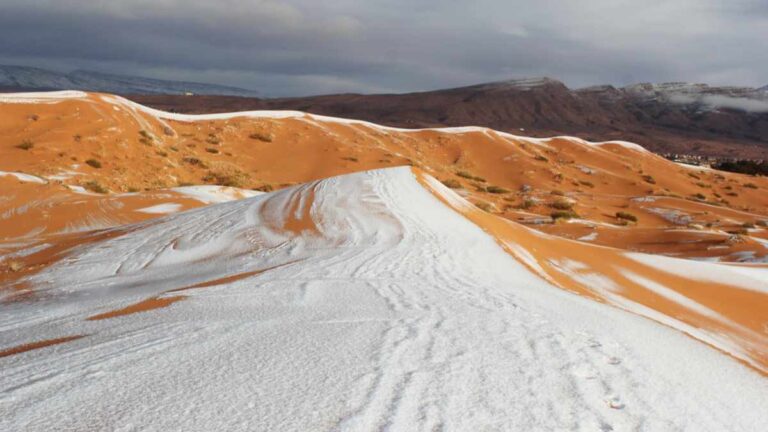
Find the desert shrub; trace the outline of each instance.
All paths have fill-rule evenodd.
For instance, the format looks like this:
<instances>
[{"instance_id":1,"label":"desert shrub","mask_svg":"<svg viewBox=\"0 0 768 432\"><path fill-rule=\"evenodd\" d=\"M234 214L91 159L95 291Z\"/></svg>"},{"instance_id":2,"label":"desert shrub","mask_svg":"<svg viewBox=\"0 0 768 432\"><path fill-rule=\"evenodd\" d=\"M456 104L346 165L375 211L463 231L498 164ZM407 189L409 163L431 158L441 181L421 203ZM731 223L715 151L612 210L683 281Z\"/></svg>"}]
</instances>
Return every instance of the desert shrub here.
<instances>
[{"instance_id":1,"label":"desert shrub","mask_svg":"<svg viewBox=\"0 0 768 432\"><path fill-rule=\"evenodd\" d=\"M209 170L202 180L207 183L211 183L224 186L239 187L243 187L246 182L248 181L250 176L246 173L234 167L221 167L215 169Z\"/></svg>"},{"instance_id":2,"label":"desert shrub","mask_svg":"<svg viewBox=\"0 0 768 432\"><path fill-rule=\"evenodd\" d=\"M218 154L221 152L218 149L209 147L205 149L206 152L214 154Z\"/></svg>"},{"instance_id":3,"label":"desert shrub","mask_svg":"<svg viewBox=\"0 0 768 432\"><path fill-rule=\"evenodd\" d=\"M139 138L139 142L145 145L152 145L154 140L154 136L147 131L145 130L140 130L139 133L140 137Z\"/></svg>"},{"instance_id":4,"label":"desert shrub","mask_svg":"<svg viewBox=\"0 0 768 432\"><path fill-rule=\"evenodd\" d=\"M558 210L571 210L573 207L573 203L569 201L561 199L554 202L550 203L550 207L551 207Z\"/></svg>"},{"instance_id":5,"label":"desert shrub","mask_svg":"<svg viewBox=\"0 0 768 432\"><path fill-rule=\"evenodd\" d=\"M549 160L549 159L542 155L537 155L533 158L538 161L548 162Z\"/></svg>"},{"instance_id":6,"label":"desert shrub","mask_svg":"<svg viewBox=\"0 0 768 432\"><path fill-rule=\"evenodd\" d=\"M213 134L209 134L207 138L206 137L206 142L210 144L217 145L221 143L221 142L220 138Z\"/></svg>"},{"instance_id":7,"label":"desert shrub","mask_svg":"<svg viewBox=\"0 0 768 432\"><path fill-rule=\"evenodd\" d=\"M494 194L505 194L510 192L511 191L502 187L491 185L493 186L488 186L486 189L487 192Z\"/></svg>"},{"instance_id":8,"label":"desert shrub","mask_svg":"<svg viewBox=\"0 0 768 432\"><path fill-rule=\"evenodd\" d=\"M750 222L745 222L741 225L743 229L744 228L749 229L753 229L757 226L754 223Z\"/></svg>"},{"instance_id":9,"label":"desert shrub","mask_svg":"<svg viewBox=\"0 0 768 432\"><path fill-rule=\"evenodd\" d=\"M566 219L578 218L578 214L571 210L558 210L551 212L550 217L554 220L563 219L568 220Z\"/></svg>"},{"instance_id":10,"label":"desert shrub","mask_svg":"<svg viewBox=\"0 0 768 432\"><path fill-rule=\"evenodd\" d=\"M754 189L758 189L758 186L756 184L752 183L745 183L743 186L747 188Z\"/></svg>"},{"instance_id":11,"label":"desert shrub","mask_svg":"<svg viewBox=\"0 0 768 432\"><path fill-rule=\"evenodd\" d=\"M734 192L727 192L726 195L734 197L737 197L738 195L738 193Z\"/></svg>"},{"instance_id":12,"label":"desert shrub","mask_svg":"<svg viewBox=\"0 0 768 432\"><path fill-rule=\"evenodd\" d=\"M92 180L84 184L83 185L84 188L93 192L104 194L108 193L110 191L96 180Z\"/></svg>"},{"instance_id":13,"label":"desert shrub","mask_svg":"<svg viewBox=\"0 0 768 432\"><path fill-rule=\"evenodd\" d=\"M273 186L272 186L268 184L265 184L258 187L254 188L254 190L264 192L270 192L274 190Z\"/></svg>"},{"instance_id":14,"label":"desert shrub","mask_svg":"<svg viewBox=\"0 0 768 432\"><path fill-rule=\"evenodd\" d=\"M348 157L343 157L340 159L348 161L357 162L359 161L358 158L351 156L346 156Z\"/></svg>"},{"instance_id":15,"label":"desert shrub","mask_svg":"<svg viewBox=\"0 0 768 432\"><path fill-rule=\"evenodd\" d=\"M487 212L491 212L493 208L493 207L490 203L484 202L479 202L474 205L482 210Z\"/></svg>"},{"instance_id":16,"label":"desert shrub","mask_svg":"<svg viewBox=\"0 0 768 432\"><path fill-rule=\"evenodd\" d=\"M77 134L73 136L73 140L76 142L81 142L82 138L83 137L79 134Z\"/></svg>"},{"instance_id":17,"label":"desert shrub","mask_svg":"<svg viewBox=\"0 0 768 432\"><path fill-rule=\"evenodd\" d=\"M537 201L533 199L524 199L518 207L520 209L526 210L531 208L537 205Z\"/></svg>"},{"instance_id":18,"label":"desert shrub","mask_svg":"<svg viewBox=\"0 0 768 432\"><path fill-rule=\"evenodd\" d=\"M19 144L15 147L24 150L28 150L33 148L35 144L31 141L27 139L25 139Z\"/></svg>"},{"instance_id":19,"label":"desert shrub","mask_svg":"<svg viewBox=\"0 0 768 432\"><path fill-rule=\"evenodd\" d=\"M445 186L452 189L456 189L461 188L461 183L458 181L454 179L446 179L441 182L445 185Z\"/></svg>"},{"instance_id":20,"label":"desert shrub","mask_svg":"<svg viewBox=\"0 0 768 432\"><path fill-rule=\"evenodd\" d=\"M259 132L254 132L248 135L250 139L258 140L264 142L272 142L274 137L270 134Z\"/></svg>"},{"instance_id":21,"label":"desert shrub","mask_svg":"<svg viewBox=\"0 0 768 432\"><path fill-rule=\"evenodd\" d=\"M592 182L588 181L581 180L578 182L582 185L586 186L590 188L594 188L594 184Z\"/></svg>"},{"instance_id":22,"label":"desert shrub","mask_svg":"<svg viewBox=\"0 0 768 432\"><path fill-rule=\"evenodd\" d=\"M160 150L155 152L156 154L162 157L167 157L168 155L168 153L164 151L160 151Z\"/></svg>"},{"instance_id":23,"label":"desert shrub","mask_svg":"<svg viewBox=\"0 0 768 432\"><path fill-rule=\"evenodd\" d=\"M700 193L697 193L692 195L693 198L699 200L706 200L706 196Z\"/></svg>"},{"instance_id":24,"label":"desert shrub","mask_svg":"<svg viewBox=\"0 0 768 432\"><path fill-rule=\"evenodd\" d=\"M97 169L102 167L102 165L100 161L95 159L89 159L85 161L86 164L94 168L98 168Z\"/></svg>"},{"instance_id":25,"label":"desert shrub","mask_svg":"<svg viewBox=\"0 0 768 432\"><path fill-rule=\"evenodd\" d=\"M638 219L634 214L622 211L618 211L620 212L616 212L615 216L619 219L633 222L637 222Z\"/></svg>"},{"instance_id":26,"label":"desert shrub","mask_svg":"<svg viewBox=\"0 0 768 432\"><path fill-rule=\"evenodd\" d=\"M458 176L464 178L481 182L486 182L486 179L485 179L481 177L472 175L471 173L464 171L459 171L455 173Z\"/></svg>"},{"instance_id":27,"label":"desert shrub","mask_svg":"<svg viewBox=\"0 0 768 432\"><path fill-rule=\"evenodd\" d=\"M648 175L643 175L642 178L644 181L650 184L656 184L656 182L654 178L652 176Z\"/></svg>"},{"instance_id":28,"label":"desert shrub","mask_svg":"<svg viewBox=\"0 0 768 432\"><path fill-rule=\"evenodd\" d=\"M191 156L183 157L182 161L186 163L191 165L196 166L203 168L207 168L207 164L199 158Z\"/></svg>"}]
</instances>

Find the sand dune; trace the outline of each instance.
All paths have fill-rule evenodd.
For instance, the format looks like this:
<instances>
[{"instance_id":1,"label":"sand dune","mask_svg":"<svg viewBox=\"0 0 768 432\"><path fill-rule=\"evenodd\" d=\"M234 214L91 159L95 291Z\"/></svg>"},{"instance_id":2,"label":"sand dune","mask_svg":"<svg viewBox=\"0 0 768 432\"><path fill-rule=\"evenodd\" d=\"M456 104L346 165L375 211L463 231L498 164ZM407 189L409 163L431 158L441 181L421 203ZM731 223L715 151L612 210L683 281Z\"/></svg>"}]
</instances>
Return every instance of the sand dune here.
<instances>
[{"instance_id":1,"label":"sand dune","mask_svg":"<svg viewBox=\"0 0 768 432\"><path fill-rule=\"evenodd\" d=\"M0 430L76 429L439 430L495 429L502 430L759 430L768 420L763 406L768 402L768 286L765 179L678 166L626 142L592 143L574 138L530 139L479 128L404 130L295 112L261 112L192 116L158 112L110 95L69 92L1 96L0 131L11 140L0 149L0 353Z\"/></svg>"},{"instance_id":2,"label":"sand dune","mask_svg":"<svg viewBox=\"0 0 768 432\"><path fill-rule=\"evenodd\" d=\"M756 430L768 420L762 407L768 400L768 383L757 371L764 370L766 347L752 328L760 314L734 313L748 301L764 303L768 287L758 273L729 285L721 279L731 277L721 264L686 262L698 267L694 277L668 267L672 259L622 252L545 235L479 210L426 174L405 167L334 177L248 199L218 204L129 225L121 235L96 241L27 279L41 295L37 301L6 305L2 320L3 356L3 429L45 429L54 418L58 427L79 429L178 428L193 430L245 427L272 430L464 429L481 426L502 429L573 429ZM594 297L619 308L592 301Z\"/></svg>"},{"instance_id":3,"label":"sand dune","mask_svg":"<svg viewBox=\"0 0 768 432\"><path fill-rule=\"evenodd\" d=\"M531 139L474 127L413 130L384 127L364 122L331 118L291 111L265 111L194 116L160 112L115 96L72 92L3 95L0 132L6 137L0 151L0 170L29 174L57 183L98 191L116 193L157 190L182 185L215 184L268 191L344 173L402 165L416 166L457 189L460 194L491 212L553 234L576 239L586 237L592 243L638 251L709 260L763 262L768 256L765 225L768 218L768 180L675 164L625 142L593 143L574 138ZM559 215L572 218L569 223L552 224L551 214L559 211Z\"/></svg>"}]
</instances>

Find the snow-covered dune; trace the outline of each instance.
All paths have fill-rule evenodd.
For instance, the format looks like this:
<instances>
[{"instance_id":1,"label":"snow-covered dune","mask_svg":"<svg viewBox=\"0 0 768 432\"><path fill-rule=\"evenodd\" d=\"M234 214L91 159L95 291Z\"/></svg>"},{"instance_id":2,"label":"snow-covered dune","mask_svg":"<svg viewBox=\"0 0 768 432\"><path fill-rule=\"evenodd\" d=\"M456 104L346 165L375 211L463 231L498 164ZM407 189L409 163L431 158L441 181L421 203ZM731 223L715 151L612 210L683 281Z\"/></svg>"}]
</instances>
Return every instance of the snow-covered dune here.
<instances>
[{"instance_id":1,"label":"snow-covered dune","mask_svg":"<svg viewBox=\"0 0 768 432\"><path fill-rule=\"evenodd\" d=\"M453 208L423 185L411 168L392 168L330 178L238 201L223 203L132 225L115 235L90 244L29 278L38 301L3 305L0 320L0 430L279 430L283 431L348 430L629 430L756 431L768 424L768 382L758 372L675 329L561 289L517 259L483 225L460 211L462 204L453 194Z\"/></svg>"}]
</instances>

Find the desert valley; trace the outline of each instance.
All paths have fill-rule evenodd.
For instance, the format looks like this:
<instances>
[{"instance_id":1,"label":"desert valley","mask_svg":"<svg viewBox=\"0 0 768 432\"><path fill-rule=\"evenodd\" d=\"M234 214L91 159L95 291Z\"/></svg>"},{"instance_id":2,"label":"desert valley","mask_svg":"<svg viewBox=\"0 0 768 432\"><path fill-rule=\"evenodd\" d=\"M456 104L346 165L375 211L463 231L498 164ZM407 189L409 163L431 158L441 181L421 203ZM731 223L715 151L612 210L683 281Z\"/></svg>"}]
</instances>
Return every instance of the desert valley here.
<instances>
[{"instance_id":1,"label":"desert valley","mask_svg":"<svg viewBox=\"0 0 768 432\"><path fill-rule=\"evenodd\" d=\"M475 430L479 425L489 430L762 430L768 417L768 179L673 162L625 140L593 142L570 136L533 138L476 126L408 129L343 118L286 110L199 114L167 113L113 94L75 91L0 93L0 430Z\"/></svg>"}]
</instances>

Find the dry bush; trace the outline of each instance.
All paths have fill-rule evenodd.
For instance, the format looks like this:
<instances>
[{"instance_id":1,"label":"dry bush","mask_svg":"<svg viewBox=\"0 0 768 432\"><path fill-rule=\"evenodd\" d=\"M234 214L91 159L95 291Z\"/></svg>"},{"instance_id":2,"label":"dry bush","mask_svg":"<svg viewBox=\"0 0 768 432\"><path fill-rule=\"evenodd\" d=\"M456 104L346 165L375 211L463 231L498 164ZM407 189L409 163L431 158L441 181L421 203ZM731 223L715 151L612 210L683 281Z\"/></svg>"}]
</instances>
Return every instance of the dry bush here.
<instances>
[{"instance_id":1,"label":"dry bush","mask_svg":"<svg viewBox=\"0 0 768 432\"><path fill-rule=\"evenodd\" d=\"M98 168L97 169L102 167L102 165L100 161L96 159L89 159L85 161L86 164L94 168Z\"/></svg>"},{"instance_id":2,"label":"dry bush","mask_svg":"<svg viewBox=\"0 0 768 432\"><path fill-rule=\"evenodd\" d=\"M447 187L453 189L458 189L462 187L461 183L458 181L454 179L446 179L441 182Z\"/></svg>"},{"instance_id":3,"label":"dry bush","mask_svg":"<svg viewBox=\"0 0 768 432\"><path fill-rule=\"evenodd\" d=\"M24 150L29 150L33 148L35 144L31 141L27 139L25 139L19 144L15 147Z\"/></svg>"}]
</instances>

